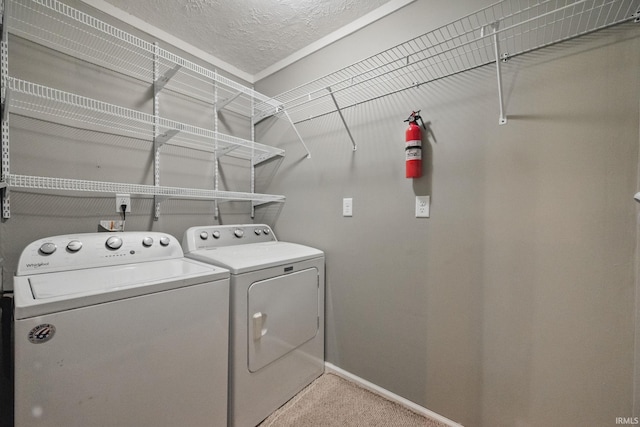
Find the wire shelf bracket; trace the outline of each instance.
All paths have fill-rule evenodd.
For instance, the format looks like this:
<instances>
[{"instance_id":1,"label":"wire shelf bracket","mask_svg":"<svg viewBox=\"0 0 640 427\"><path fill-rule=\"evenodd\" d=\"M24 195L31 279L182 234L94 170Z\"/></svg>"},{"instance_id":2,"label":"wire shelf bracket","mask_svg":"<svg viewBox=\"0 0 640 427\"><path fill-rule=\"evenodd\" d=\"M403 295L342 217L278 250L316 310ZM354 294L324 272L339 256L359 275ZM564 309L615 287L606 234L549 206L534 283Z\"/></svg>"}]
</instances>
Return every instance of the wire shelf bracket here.
<instances>
[{"instance_id":1,"label":"wire shelf bracket","mask_svg":"<svg viewBox=\"0 0 640 427\"><path fill-rule=\"evenodd\" d=\"M341 109L340 108L336 99L331 89L331 87L327 87L327 89L332 99L341 120L344 126L351 141L353 151L357 151L357 146L352 135L350 130L347 124Z\"/></svg>"},{"instance_id":2,"label":"wire shelf bracket","mask_svg":"<svg viewBox=\"0 0 640 427\"><path fill-rule=\"evenodd\" d=\"M507 60L508 56L501 57L500 54L498 34L499 25L501 24L497 21L481 28L481 37L484 37L486 33L491 33L493 41L496 67L497 86L499 105L499 124L503 125L507 123L507 118L505 114L503 94L502 81L501 63Z\"/></svg>"},{"instance_id":3,"label":"wire shelf bracket","mask_svg":"<svg viewBox=\"0 0 640 427\"><path fill-rule=\"evenodd\" d=\"M285 110L283 110L284 115L286 116L291 126L305 150L307 154L306 158L311 158L311 154L302 137L296 127L288 112Z\"/></svg>"},{"instance_id":4,"label":"wire shelf bracket","mask_svg":"<svg viewBox=\"0 0 640 427\"><path fill-rule=\"evenodd\" d=\"M267 110L256 110L257 112L253 115L254 122L256 125L269 117L276 116L280 115L284 110L284 105L280 104L274 107Z\"/></svg>"},{"instance_id":5,"label":"wire shelf bracket","mask_svg":"<svg viewBox=\"0 0 640 427\"><path fill-rule=\"evenodd\" d=\"M180 70L182 67L182 65L178 64L173 67L174 68L169 69L162 75L158 77L154 80L154 95L158 94Z\"/></svg>"},{"instance_id":6,"label":"wire shelf bracket","mask_svg":"<svg viewBox=\"0 0 640 427\"><path fill-rule=\"evenodd\" d=\"M216 109L219 111L224 109L235 100L240 96L243 94L239 91L227 98L220 101L216 103Z\"/></svg>"},{"instance_id":7,"label":"wire shelf bracket","mask_svg":"<svg viewBox=\"0 0 640 427\"><path fill-rule=\"evenodd\" d=\"M157 146L159 148L166 143L180 132L180 130L178 129L171 129L164 133L155 137L155 143Z\"/></svg>"}]
</instances>

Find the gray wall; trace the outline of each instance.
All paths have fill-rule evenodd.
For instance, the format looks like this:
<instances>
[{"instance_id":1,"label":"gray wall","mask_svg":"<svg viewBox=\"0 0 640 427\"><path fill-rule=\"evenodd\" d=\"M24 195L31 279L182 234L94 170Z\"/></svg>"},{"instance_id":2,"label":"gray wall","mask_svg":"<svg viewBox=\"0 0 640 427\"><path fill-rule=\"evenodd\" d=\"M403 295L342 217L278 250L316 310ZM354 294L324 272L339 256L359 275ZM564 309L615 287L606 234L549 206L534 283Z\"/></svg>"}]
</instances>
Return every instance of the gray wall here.
<instances>
[{"instance_id":1,"label":"gray wall","mask_svg":"<svg viewBox=\"0 0 640 427\"><path fill-rule=\"evenodd\" d=\"M508 125L499 127L495 69L489 66L343 111L359 147L355 153L336 113L297 126L313 155L308 160L286 121L273 119L259 125L259 140L286 148L287 156L266 191L288 196L275 227L280 238L320 247L327 255L327 361L465 425L470 426L615 426L615 418L633 416L637 206L633 199L638 183L640 31L635 23L512 59L503 68ZM418 1L395 14L258 83L257 89L272 95L330 72L481 7L475 2L438 2ZM404 120L413 109L420 109L432 132L425 140L425 177L415 180L404 179ZM414 195L431 195L431 219L414 219ZM341 217L342 197L353 197L353 218Z\"/></svg>"}]
</instances>

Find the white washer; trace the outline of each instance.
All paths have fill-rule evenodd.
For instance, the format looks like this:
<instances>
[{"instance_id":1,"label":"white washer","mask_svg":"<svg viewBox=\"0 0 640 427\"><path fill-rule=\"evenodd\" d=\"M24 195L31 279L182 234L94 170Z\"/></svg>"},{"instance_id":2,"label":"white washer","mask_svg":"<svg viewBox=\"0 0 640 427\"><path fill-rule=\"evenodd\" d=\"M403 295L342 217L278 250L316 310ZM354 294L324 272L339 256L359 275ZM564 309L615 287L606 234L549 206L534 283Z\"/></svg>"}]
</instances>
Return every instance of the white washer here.
<instances>
[{"instance_id":1,"label":"white washer","mask_svg":"<svg viewBox=\"0 0 640 427\"><path fill-rule=\"evenodd\" d=\"M15 419L15 426L85 427L90 426L227 426L228 312L229 271L184 258L180 243L170 235L152 232L124 232L115 234L97 233L49 237L32 243L25 248L20 258L14 283Z\"/></svg>"},{"instance_id":2,"label":"white washer","mask_svg":"<svg viewBox=\"0 0 640 427\"><path fill-rule=\"evenodd\" d=\"M183 240L185 256L231 270L229 402L229 425L235 427L254 427L324 372L324 254L320 250L297 244L278 241L267 225L195 226L186 231Z\"/></svg>"}]
</instances>

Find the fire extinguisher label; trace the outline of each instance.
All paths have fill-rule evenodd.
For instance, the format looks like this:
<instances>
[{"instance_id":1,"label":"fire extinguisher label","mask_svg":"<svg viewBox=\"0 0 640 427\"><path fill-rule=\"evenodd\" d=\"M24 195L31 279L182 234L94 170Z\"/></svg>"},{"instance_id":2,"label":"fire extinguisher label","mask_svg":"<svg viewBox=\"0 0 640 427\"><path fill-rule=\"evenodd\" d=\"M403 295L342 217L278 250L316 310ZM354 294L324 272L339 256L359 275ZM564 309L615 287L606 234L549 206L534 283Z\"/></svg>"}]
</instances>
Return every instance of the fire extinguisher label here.
<instances>
[{"instance_id":1,"label":"fire extinguisher label","mask_svg":"<svg viewBox=\"0 0 640 427\"><path fill-rule=\"evenodd\" d=\"M421 148L421 140L410 140L405 142L405 147L407 149L415 147Z\"/></svg>"},{"instance_id":2,"label":"fire extinguisher label","mask_svg":"<svg viewBox=\"0 0 640 427\"><path fill-rule=\"evenodd\" d=\"M421 160L421 147L417 146L419 147L407 147L405 151L406 157L406 161L415 160Z\"/></svg>"}]
</instances>

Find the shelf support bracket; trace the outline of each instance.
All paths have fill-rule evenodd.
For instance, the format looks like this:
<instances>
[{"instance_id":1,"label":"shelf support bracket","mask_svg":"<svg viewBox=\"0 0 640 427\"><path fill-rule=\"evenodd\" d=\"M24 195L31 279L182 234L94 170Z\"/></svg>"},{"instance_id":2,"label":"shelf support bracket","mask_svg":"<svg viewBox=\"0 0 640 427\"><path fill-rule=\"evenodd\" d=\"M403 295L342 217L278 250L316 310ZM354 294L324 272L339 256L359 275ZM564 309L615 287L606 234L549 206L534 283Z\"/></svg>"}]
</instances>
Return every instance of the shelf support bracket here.
<instances>
[{"instance_id":1,"label":"shelf support bracket","mask_svg":"<svg viewBox=\"0 0 640 427\"><path fill-rule=\"evenodd\" d=\"M221 100L219 103L216 103L216 107L217 111L223 110L225 107L239 97L242 93L243 92L238 91L238 92L226 99Z\"/></svg>"},{"instance_id":2,"label":"shelf support bracket","mask_svg":"<svg viewBox=\"0 0 640 427\"><path fill-rule=\"evenodd\" d=\"M175 75L182 67L182 66L178 64L171 69L167 71L161 76L154 80L154 95L157 95Z\"/></svg>"},{"instance_id":3,"label":"shelf support bracket","mask_svg":"<svg viewBox=\"0 0 640 427\"><path fill-rule=\"evenodd\" d=\"M311 154L303 140L295 125L290 116L286 110L283 110L285 116L286 116L298 138L302 144L307 153L307 158L311 158Z\"/></svg>"},{"instance_id":4,"label":"shelf support bracket","mask_svg":"<svg viewBox=\"0 0 640 427\"><path fill-rule=\"evenodd\" d=\"M155 148L158 149L176 135L181 131L177 129L172 129L170 130L169 130L163 134L156 136L154 141L155 143Z\"/></svg>"},{"instance_id":5,"label":"shelf support bracket","mask_svg":"<svg viewBox=\"0 0 640 427\"><path fill-rule=\"evenodd\" d=\"M502 83L501 62L505 59L500 57L499 48L498 32L499 26L499 20L493 23L486 26L482 28L483 34L486 28L490 29L492 33L494 48L496 68L497 86L498 90L499 106L500 113L499 122L500 125L503 125L507 123L507 118L504 111L504 105Z\"/></svg>"},{"instance_id":6,"label":"shelf support bracket","mask_svg":"<svg viewBox=\"0 0 640 427\"><path fill-rule=\"evenodd\" d=\"M284 111L284 107L283 105L279 105L276 107L274 107L273 111L267 112L263 111L257 114L255 114L253 118L254 120L255 125L259 124L262 120L265 120L266 118L278 115Z\"/></svg>"},{"instance_id":7,"label":"shelf support bracket","mask_svg":"<svg viewBox=\"0 0 640 427\"><path fill-rule=\"evenodd\" d=\"M331 87L327 87L327 89L334 103L340 118L347 132L352 144L352 147L353 151L357 151L357 146L352 135L344 117L335 97L332 91Z\"/></svg>"}]
</instances>

